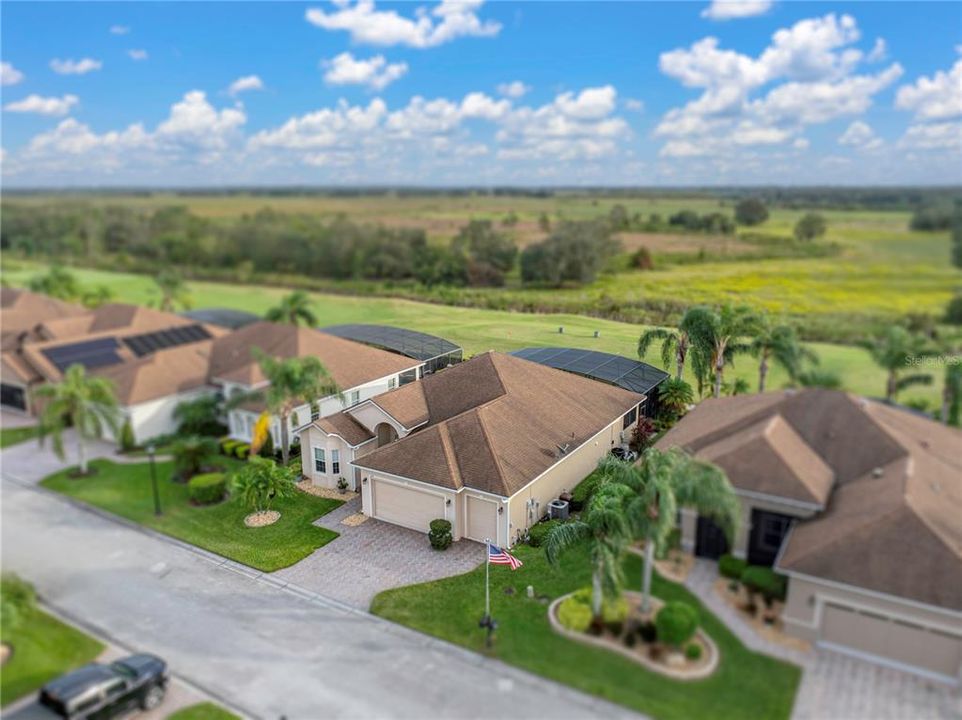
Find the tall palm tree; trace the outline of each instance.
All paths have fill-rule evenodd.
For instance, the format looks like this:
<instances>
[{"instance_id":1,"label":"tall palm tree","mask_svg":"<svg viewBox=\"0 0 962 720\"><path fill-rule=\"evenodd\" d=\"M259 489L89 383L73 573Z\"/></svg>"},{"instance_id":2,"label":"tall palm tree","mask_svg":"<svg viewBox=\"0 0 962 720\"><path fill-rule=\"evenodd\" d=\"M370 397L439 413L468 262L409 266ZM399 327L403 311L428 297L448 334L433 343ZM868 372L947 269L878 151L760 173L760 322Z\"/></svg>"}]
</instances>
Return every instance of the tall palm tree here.
<instances>
[{"instance_id":1,"label":"tall palm tree","mask_svg":"<svg viewBox=\"0 0 962 720\"><path fill-rule=\"evenodd\" d=\"M716 520L731 542L734 538L740 519L740 504L729 481L722 470L713 464L695 459L679 448L663 451L652 448L646 451L640 464L633 465L607 458L600 465L603 482L625 486L631 490L631 496L624 506L634 537L645 540L645 559L642 581L642 611L647 612L650 607L652 569L657 550L663 549L671 530L676 526L676 513L678 507L690 507Z\"/></svg>"},{"instance_id":2,"label":"tall palm tree","mask_svg":"<svg viewBox=\"0 0 962 720\"><path fill-rule=\"evenodd\" d=\"M940 419L943 424L959 425L960 406L962 406L962 364L956 363L947 363L946 365L943 383Z\"/></svg>"},{"instance_id":3,"label":"tall palm tree","mask_svg":"<svg viewBox=\"0 0 962 720\"><path fill-rule=\"evenodd\" d=\"M317 357L311 356L277 359L264 354L260 349L254 348L252 352L269 384L265 389L233 396L228 404L231 408L250 401L264 401L269 413L278 418L280 425L282 459L285 466L289 459L289 420L297 407L331 396L341 397L341 389Z\"/></svg>"},{"instance_id":4,"label":"tall palm tree","mask_svg":"<svg viewBox=\"0 0 962 720\"><path fill-rule=\"evenodd\" d=\"M717 310L703 306L692 308L686 313L684 320L690 341L694 367L700 391L709 375L713 376L713 397L718 398L721 394L725 366L732 364L735 355L750 352L750 345L743 340L754 334L760 319L746 306L725 305Z\"/></svg>"},{"instance_id":5,"label":"tall palm tree","mask_svg":"<svg viewBox=\"0 0 962 720\"><path fill-rule=\"evenodd\" d=\"M63 432L69 425L76 431L80 475L89 473L86 452L86 440L103 438L105 428L117 436L120 419L119 409L112 383L108 379L88 376L83 365L76 364L69 366L60 383L44 385L35 390L36 396L44 401L38 429L41 444L47 437L51 438L54 451L60 459L65 459Z\"/></svg>"},{"instance_id":6,"label":"tall palm tree","mask_svg":"<svg viewBox=\"0 0 962 720\"><path fill-rule=\"evenodd\" d=\"M667 369L674 362L676 379L682 379L689 346L689 339L687 333L683 328L684 322L683 320L678 329L657 327L646 330L639 338L637 352L640 359L644 360L651 345L657 342L662 343L660 348L662 364Z\"/></svg>"},{"instance_id":7,"label":"tall palm tree","mask_svg":"<svg viewBox=\"0 0 962 720\"><path fill-rule=\"evenodd\" d=\"M759 323L758 330L751 342L750 351L753 356L759 359L759 372L758 393L765 392L767 376L772 363L782 367L788 375L791 381L795 381L802 369L803 360L809 360L817 364L817 356L810 350L801 344L794 329L790 326L784 324L774 325L763 319Z\"/></svg>"},{"instance_id":8,"label":"tall palm tree","mask_svg":"<svg viewBox=\"0 0 962 720\"><path fill-rule=\"evenodd\" d=\"M312 303L307 293L303 291L296 291L281 299L279 305L267 311L265 318L269 321L288 324L297 326L303 324L310 327L316 326L319 322L311 307Z\"/></svg>"},{"instance_id":9,"label":"tall palm tree","mask_svg":"<svg viewBox=\"0 0 962 720\"><path fill-rule=\"evenodd\" d=\"M596 489L579 519L555 527L545 539L545 551L548 564L557 565L562 554L575 545L587 544L592 568L592 612L595 624L601 622L604 596L613 597L617 596L623 584L622 560L624 551L631 538L631 530L625 512L625 504L631 494L629 488L608 483Z\"/></svg>"},{"instance_id":10,"label":"tall palm tree","mask_svg":"<svg viewBox=\"0 0 962 720\"><path fill-rule=\"evenodd\" d=\"M877 335L872 341L864 344L876 364L886 371L886 401L895 402L900 391L913 385L930 385L933 381L932 375L925 373L904 374L906 370L912 367L921 359L930 355L924 339L911 333L901 326L893 325Z\"/></svg>"},{"instance_id":11,"label":"tall palm tree","mask_svg":"<svg viewBox=\"0 0 962 720\"><path fill-rule=\"evenodd\" d=\"M161 294L158 307L161 311L172 312L179 306L188 310L192 304L186 283L181 275L174 270L166 269L155 276L154 281Z\"/></svg>"}]
</instances>

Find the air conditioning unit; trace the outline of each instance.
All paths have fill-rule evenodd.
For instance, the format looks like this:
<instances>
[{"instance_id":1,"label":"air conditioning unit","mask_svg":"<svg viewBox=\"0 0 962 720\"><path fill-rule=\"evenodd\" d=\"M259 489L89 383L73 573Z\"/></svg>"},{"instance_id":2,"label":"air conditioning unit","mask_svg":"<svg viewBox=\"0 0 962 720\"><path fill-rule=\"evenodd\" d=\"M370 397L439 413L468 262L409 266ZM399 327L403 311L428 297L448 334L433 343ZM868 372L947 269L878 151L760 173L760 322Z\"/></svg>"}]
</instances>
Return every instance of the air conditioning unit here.
<instances>
[{"instance_id":1,"label":"air conditioning unit","mask_svg":"<svg viewBox=\"0 0 962 720\"><path fill-rule=\"evenodd\" d=\"M569 505L568 501L556 499L549 502L549 515L551 519L567 520L569 516Z\"/></svg>"}]
</instances>

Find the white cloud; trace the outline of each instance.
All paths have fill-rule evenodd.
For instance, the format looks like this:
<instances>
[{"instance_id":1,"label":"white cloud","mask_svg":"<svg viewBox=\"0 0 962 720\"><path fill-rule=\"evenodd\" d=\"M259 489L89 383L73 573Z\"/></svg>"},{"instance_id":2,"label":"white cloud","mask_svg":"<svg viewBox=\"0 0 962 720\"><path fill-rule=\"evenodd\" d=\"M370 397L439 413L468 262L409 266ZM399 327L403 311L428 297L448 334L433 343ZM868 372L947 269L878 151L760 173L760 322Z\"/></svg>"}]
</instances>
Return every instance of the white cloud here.
<instances>
[{"instance_id":1,"label":"white cloud","mask_svg":"<svg viewBox=\"0 0 962 720\"><path fill-rule=\"evenodd\" d=\"M226 108L219 111L208 102L204 91L194 90L187 93L180 102L173 104L168 118L158 126L156 133L158 138L195 146L199 148L220 149L226 147L231 135L246 122L246 114L238 108Z\"/></svg>"},{"instance_id":2,"label":"white cloud","mask_svg":"<svg viewBox=\"0 0 962 720\"><path fill-rule=\"evenodd\" d=\"M24 99L6 104L3 108L7 111L19 113L31 113L52 116L62 116L68 114L73 106L79 102L77 96L68 94L61 97L43 97L36 94L32 94Z\"/></svg>"},{"instance_id":3,"label":"white cloud","mask_svg":"<svg viewBox=\"0 0 962 720\"><path fill-rule=\"evenodd\" d=\"M556 97L555 104L564 114L577 119L586 120L599 119L611 113L615 108L615 102L617 94L614 87L610 85L582 90L577 96L570 92L562 93Z\"/></svg>"},{"instance_id":4,"label":"white cloud","mask_svg":"<svg viewBox=\"0 0 962 720\"><path fill-rule=\"evenodd\" d=\"M474 92L465 96L461 103L460 109L462 117L469 118L479 118L493 121L498 120L505 116L511 108L511 102L505 99L495 100L481 92Z\"/></svg>"},{"instance_id":5,"label":"white cloud","mask_svg":"<svg viewBox=\"0 0 962 720\"><path fill-rule=\"evenodd\" d=\"M644 102L638 99L632 98L626 98L624 101L625 108L631 111L640 113L644 111Z\"/></svg>"},{"instance_id":6,"label":"white cloud","mask_svg":"<svg viewBox=\"0 0 962 720\"><path fill-rule=\"evenodd\" d=\"M66 60L54 59L50 61L50 66L53 71L59 74L66 75L74 74L81 75L97 70L101 69L103 64L101 61L89 58L84 58L78 61L70 59Z\"/></svg>"},{"instance_id":7,"label":"white cloud","mask_svg":"<svg viewBox=\"0 0 962 720\"><path fill-rule=\"evenodd\" d=\"M795 149L800 150L804 150L809 148L810 142L807 138L799 137L794 140L792 144Z\"/></svg>"},{"instance_id":8,"label":"white cloud","mask_svg":"<svg viewBox=\"0 0 962 720\"><path fill-rule=\"evenodd\" d=\"M530 91L531 87L522 82L517 80L511 82L499 84L497 88L498 93L506 97L514 99L518 99L522 97Z\"/></svg>"},{"instance_id":9,"label":"white cloud","mask_svg":"<svg viewBox=\"0 0 962 720\"><path fill-rule=\"evenodd\" d=\"M228 89L228 93L233 96L243 92L264 89L264 84L258 75L241 76L231 83Z\"/></svg>"},{"instance_id":10,"label":"white cloud","mask_svg":"<svg viewBox=\"0 0 962 720\"><path fill-rule=\"evenodd\" d=\"M901 86L898 90L895 103L896 107L903 110L914 111L916 121L944 120L962 115L962 59L959 59L949 71L938 71L931 77L922 76L913 84Z\"/></svg>"},{"instance_id":11,"label":"white cloud","mask_svg":"<svg viewBox=\"0 0 962 720\"><path fill-rule=\"evenodd\" d=\"M910 126L899 142L899 148L911 148L923 150L959 150L962 146L962 122L943 122L930 124L918 124ZM956 175L959 169L956 165Z\"/></svg>"},{"instance_id":12,"label":"white cloud","mask_svg":"<svg viewBox=\"0 0 962 720\"><path fill-rule=\"evenodd\" d=\"M380 125L387 114L386 104L379 98L375 98L366 107L352 106L342 100L333 108L326 108L298 117L293 117L277 128L258 132L249 139L247 144L249 149L255 151L263 149L277 148L295 151L339 147L350 150L360 134L368 134Z\"/></svg>"},{"instance_id":13,"label":"white cloud","mask_svg":"<svg viewBox=\"0 0 962 720\"><path fill-rule=\"evenodd\" d=\"M143 49L132 49L128 51L128 55L132 60L137 61L142 61L148 59L148 52Z\"/></svg>"},{"instance_id":14,"label":"white cloud","mask_svg":"<svg viewBox=\"0 0 962 720\"><path fill-rule=\"evenodd\" d=\"M702 11L701 16L713 20L725 20L751 17L761 15L769 11L773 4L772 0L712 0L711 5Z\"/></svg>"},{"instance_id":15,"label":"white cloud","mask_svg":"<svg viewBox=\"0 0 962 720\"><path fill-rule=\"evenodd\" d=\"M24 74L18 70L10 63L5 61L0 63L0 85L5 86L11 86L19 83L24 79Z\"/></svg>"},{"instance_id":16,"label":"white cloud","mask_svg":"<svg viewBox=\"0 0 962 720\"><path fill-rule=\"evenodd\" d=\"M887 46L886 42L882 37L877 38L873 47L866 57L867 61L872 63L884 61L887 57Z\"/></svg>"},{"instance_id":17,"label":"white cloud","mask_svg":"<svg viewBox=\"0 0 962 720\"><path fill-rule=\"evenodd\" d=\"M334 85L364 85L376 90L381 90L407 73L409 66L405 63L388 63L383 55L377 55L365 60L355 58L350 52L344 52L331 59L323 61L323 65L326 69L324 76L325 82Z\"/></svg>"},{"instance_id":18,"label":"white cloud","mask_svg":"<svg viewBox=\"0 0 962 720\"><path fill-rule=\"evenodd\" d=\"M129 33L131 29L129 26L117 25L112 25L109 29L109 33L116 35L125 35Z\"/></svg>"},{"instance_id":19,"label":"white cloud","mask_svg":"<svg viewBox=\"0 0 962 720\"><path fill-rule=\"evenodd\" d=\"M852 147L859 150L874 150L882 146L883 141L877 137L873 129L866 123L860 120L856 120L851 123L845 131L837 140L840 145Z\"/></svg>"},{"instance_id":20,"label":"white cloud","mask_svg":"<svg viewBox=\"0 0 962 720\"><path fill-rule=\"evenodd\" d=\"M444 0L430 10L419 8L414 19L400 15L394 10L376 10L374 0L357 0L354 4L349 0L336 0L333 4L335 9L329 13L317 8L308 9L305 15L307 22L326 30L338 30L348 32L355 43L383 46L405 45L416 48L426 48L435 47L462 37L492 37L499 33L501 25L494 21L482 21L477 14L484 0Z\"/></svg>"}]
</instances>

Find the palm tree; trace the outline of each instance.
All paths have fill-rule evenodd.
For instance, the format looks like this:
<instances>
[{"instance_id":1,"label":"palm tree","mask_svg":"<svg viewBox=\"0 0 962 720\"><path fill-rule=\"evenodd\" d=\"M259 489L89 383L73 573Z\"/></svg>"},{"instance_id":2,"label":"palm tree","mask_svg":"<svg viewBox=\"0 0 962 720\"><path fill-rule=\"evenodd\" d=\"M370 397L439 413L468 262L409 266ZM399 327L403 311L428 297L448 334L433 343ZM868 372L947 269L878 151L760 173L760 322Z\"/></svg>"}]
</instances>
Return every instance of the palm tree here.
<instances>
[{"instance_id":1,"label":"palm tree","mask_svg":"<svg viewBox=\"0 0 962 720\"><path fill-rule=\"evenodd\" d=\"M331 396L336 396L343 400L340 387L317 357L311 356L297 357L285 359L274 359L255 347L252 351L265 377L269 382L269 386L263 390L234 395L228 403L231 408L250 401L261 401L266 404L268 412L279 419L281 440L282 461L285 466L289 459L289 419L297 407Z\"/></svg>"},{"instance_id":2,"label":"palm tree","mask_svg":"<svg viewBox=\"0 0 962 720\"><path fill-rule=\"evenodd\" d=\"M901 326L894 325L879 334L871 341L864 344L875 363L887 372L886 389L886 401L895 403L899 391L914 385L930 385L933 381L932 375L925 373L903 374L906 369L911 367L929 354L924 339L911 333Z\"/></svg>"},{"instance_id":3,"label":"palm tree","mask_svg":"<svg viewBox=\"0 0 962 720\"><path fill-rule=\"evenodd\" d=\"M265 318L269 321L288 324L297 326L303 324L310 327L316 326L318 322L317 318L311 308L311 300L305 291L296 291L281 299L279 305L267 311Z\"/></svg>"},{"instance_id":4,"label":"palm tree","mask_svg":"<svg viewBox=\"0 0 962 720\"><path fill-rule=\"evenodd\" d=\"M772 362L785 370L791 381L795 381L801 370L803 360L810 360L817 364L817 356L801 344L794 329L787 325L772 325L766 320L761 320L757 333L751 343L750 350L751 354L759 359L759 372L758 393L765 392L766 380Z\"/></svg>"},{"instance_id":5,"label":"palm tree","mask_svg":"<svg viewBox=\"0 0 962 720\"><path fill-rule=\"evenodd\" d=\"M677 378L668 378L659 385L658 398L661 405L674 418L679 418L686 408L694 402L694 392L690 385L684 380Z\"/></svg>"},{"instance_id":6,"label":"palm tree","mask_svg":"<svg viewBox=\"0 0 962 720\"><path fill-rule=\"evenodd\" d=\"M631 497L625 504L625 512L632 529L633 537L645 540L645 559L642 581L642 612L649 611L652 569L657 549L663 549L671 530L676 526L676 513L678 507L692 507L702 515L709 516L716 520L731 542L734 538L740 519L740 504L724 472L713 464L695 459L679 448L663 451L652 448L646 451L640 464L632 465L607 458L598 466L603 478L601 488L614 484L626 487L631 490Z\"/></svg>"},{"instance_id":7,"label":"palm tree","mask_svg":"<svg viewBox=\"0 0 962 720\"><path fill-rule=\"evenodd\" d=\"M178 305L185 309L190 309L192 302L188 293L188 287L180 274L173 270L166 269L160 272L154 279L161 296L158 306L160 310L167 312L173 312Z\"/></svg>"},{"instance_id":8,"label":"palm tree","mask_svg":"<svg viewBox=\"0 0 962 720\"><path fill-rule=\"evenodd\" d=\"M946 365L942 393L942 400L940 417L942 424L959 425L960 406L962 402L962 364L955 362L951 362Z\"/></svg>"},{"instance_id":9,"label":"palm tree","mask_svg":"<svg viewBox=\"0 0 962 720\"><path fill-rule=\"evenodd\" d=\"M842 382L838 374L831 371L817 368L811 368L800 371L795 378L795 383L803 387L816 387L830 389L840 389L842 386Z\"/></svg>"},{"instance_id":10,"label":"palm tree","mask_svg":"<svg viewBox=\"0 0 962 720\"><path fill-rule=\"evenodd\" d=\"M294 472L285 465L278 465L274 461L254 455L235 477L233 483L233 489L244 504L255 513L269 512L274 501L292 496L295 491L294 482Z\"/></svg>"},{"instance_id":11,"label":"palm tree","mask_svg":"<svg viewBox=\"0 0 962 720\"><path fill-rule=\"evenodd\" d=\"M180 438L172 445L171 452L174 458L174 463L176 471L173 479L179 482L186 482L192 477L200 472L207 461L217 453L218 449L217 441L212 438L194 435Z\"/></svg>"},{"instance_id":12,"label":"palm tree","mask_svg":"<svg viewBox=\"0 0 962 720\"><path fill-rule=\"evenodd\" d=\"M713 397L718 398L721 394L725 366L732 364L735 355L750 352L750 345L742 341L744 337L753 335L760 320L747 306L724 305L718 310L703 306L692 308L687 312L683 321L689 337L695 373L701 390L707 377L713 375Z\"/></svg>"},{"instance_id":13,"label":"palm tree","mask_svg":"<svg viewBox=\"0 0 962 720\"><path fill-rule=\"evenodd\" d=\"M677 329L667 328L651 328L647 330L640 336L637 350L639 358L644 360L651 345L657 342L661 343L660 353L663 366L667 369L674 360L675 366L675 376L678 381L682 379L689 346L689 339L684 327L684 318Z\"/></svg>"},{"instance_id":14,"label":"palm tree","mask_svg":"<svg viewBox=\"0 0 962 720\"><path fill-rule=\"evenodd\" d=\"M38 429L41 443L50 436L54 451L61 460L65 459L63 432L69 425L76 431L80 475L88 474L88 466L86 454L86 440L103 438L105 428L110 430L115 437L118 433L119 421L119 408L112 383L108 379L88 376L83 365L75 364L69 367L59 383L44 385L35 390L37 397L45 401Z\"/></svg>"},{"instance_id":15,"label":"palm tree","mask_svg":"<svg viewBox=\"0 0 962 720\"><path fill-rule=\"evenodd\" d=\"M595 623L601 623L604 595L611 597L617 596L623 583L622 556L632 534L624 507L631 494L628 488L610 483L596 489L579 519L559 525L548 534L545 540L546 559L550 565L557 565L562 554L573 546L587 543L592 570L592 612Z\"/></svg>"}]
</instances>

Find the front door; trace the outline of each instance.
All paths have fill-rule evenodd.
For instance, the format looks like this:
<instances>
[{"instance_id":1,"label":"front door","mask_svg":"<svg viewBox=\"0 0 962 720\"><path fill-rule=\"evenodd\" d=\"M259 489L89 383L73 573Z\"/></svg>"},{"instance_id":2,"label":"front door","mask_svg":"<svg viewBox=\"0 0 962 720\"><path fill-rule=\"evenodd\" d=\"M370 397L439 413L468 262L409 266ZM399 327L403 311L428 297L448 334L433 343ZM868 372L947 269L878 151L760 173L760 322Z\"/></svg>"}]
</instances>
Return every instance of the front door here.
<instances>
[{"instance_id":1,"label":"front door","mask_svg":"<svg viewBox=\"0 0 962 720\"><path fill-rule=\"evenodd\" d=\"M699 515L697 520L696 541L695 553L697 556L715 559L728 552L728 541L723 531L711 518Z\"/></svg>"},{"instance_id":2,"label":"front door","mask_svg":"<svg viewBox=\"0 0 962 720\"><path fill-rule=\"evenodd\" d=\"M793 519L791 516L757 509L753 509L751 517L751 530L748 551L748 562L753 565L772 566L776 558Z\"/></svg>"}]
</instances>

